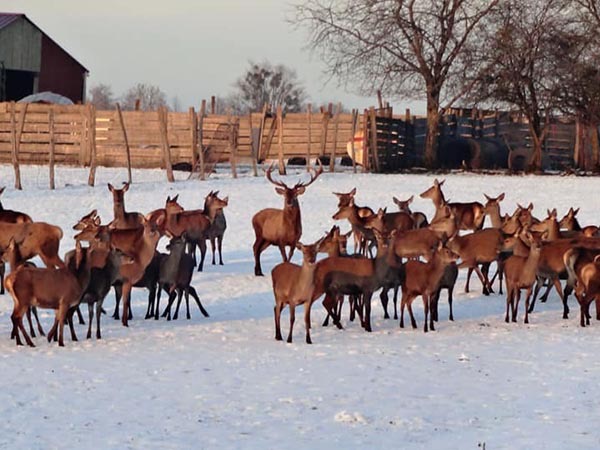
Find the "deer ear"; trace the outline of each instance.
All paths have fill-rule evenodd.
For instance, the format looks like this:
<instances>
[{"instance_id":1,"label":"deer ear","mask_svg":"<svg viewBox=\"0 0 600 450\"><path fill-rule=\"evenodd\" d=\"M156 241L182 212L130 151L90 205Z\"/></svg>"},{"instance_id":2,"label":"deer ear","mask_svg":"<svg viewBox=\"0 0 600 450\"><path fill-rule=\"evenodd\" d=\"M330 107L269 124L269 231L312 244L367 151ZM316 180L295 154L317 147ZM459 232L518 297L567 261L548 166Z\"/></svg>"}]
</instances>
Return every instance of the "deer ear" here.
<instances>
[{"instance_id":1,"label":"deer ear","mask_svg":"<svg viewBox=\"0 0 600 450\"><path fill-rule=\"evenodd\" d=\"M579 213L580 208L575 209L577 210L572 210L573 212L573 216L577 215L578 211Z\"/></svg>"},{"instance_id":2,"label":"deer ear","mask_svg":"<svg viewBox=\"0 0 600 450\"><path fill-rule=\"evenodd\" d=\"M111 183L108 183L108 188L110 192L114 192L114 188Z\"/></svg>"},{"instance_id":3,"label":"deer ear","mask_svg":"<svg viewBox=\"0 0 600 450\"><path fill-rule=\"evenodd\" d=\"M0 195L5 191L6 187L7 186L2 186L4 187L0 188Z\"/></svg>"},{"instance_id":4,"label":"deer ear","mask_svg":"<svg viewBox=\"0 0 600 450\"><path fill-rule=\"evenodd\" d=\"M130 184L129 182L123 182L124 187L122 188L123 192L127 192L129 188Z\"/></svg>"},{"instance_id":5,"label":"deer ear","mask_svg":"<svg viewBox=\"0 0 600 450\"><path fill-rule=\"evenodd\" d=\"M504 192L502 193L498 196L497 201L501 201L504 200L505 196L505 193Z\"/></svg>"},{"instance_id":6,"label":"deer ear","mask_svg":"<svg viewBox=\"0 0 600 450\"><path fill-rule=\"evenodd\" d=\"M551 213L551 217L555 219L556 219L557 215L557 209L555 208L549 213Z\"/></svg>"},{"instance_id":7,"label":"deer ear","mask_svg":"<svg viewBox=\"0 0 600 450\"><path fill-rule=\"evenodd\" d=\"M401 203L399 199L397 199L394 195L393 198L393 202L399 206L400 206L400 202Z\"/></svg>"},{"instance_id":8,"label":"deer ear","mask_svg":"<svg viewBox=\"0 0 600 450\"><path fill-rule=\"evenodd\" d=\"M302 195L305 191L305 186L301 186L295 189L296 193L296 195Z\"/></svg>"},{"instance_id":9,"label":"deer ear","mask_svg":"<svg viewBox=\"0 0 600 450\"><path fill-rule=\"evenodd\" d=\"M178 198L179 194L177 194L177 195L173 197L172 202L174 202L178 201Z\"/></svg>"},{"instance_id":10,"label":"deer ear","mask_svg":"<svg viewBox=\"0 0 600 450\"><path fill-rule=\"evenodd\" d=\"M228 196L224 198L222 200L227 206L228 204Z\"/></svg>"},{"instance_id":11,"label":"deer ear","mask_svg":"<svg viewBox=\"0 0 600 450\"><path fill-rule=\"evenodd\" d=\"M296 249L300 250L301 252L303 248L303 245L299 242L298 241L295 245Z\"/></svg>"},{"instance_id":12,"label":"deer ear","mask_svg":"<svg viewBox=\"0 0 600 450\"><path fill-rule=\"evenodd\" d=\"M354 187L349 193L349 195L354 196L356 193L356 187Z\"/></svg>"},{"instance_id":13,"label":"deer ear","mask_svg":"<svg viewBox=\"0 0 600 450\"><path fill-rule=\"evenodd\" d=\"M534 206L532 202L531 201L527 208L528 211L532 211L534 208Z\"/></svg>"},{"instance_id":14,"label":"deer ear","mask_svg":"<svg viewBox=\"0 0 600 450\"><path fill-rule=\"evenodd\" d=\"M98 216L94 218L93 222L95 226L100 226L101 222L101 218Z\"/></svg>"},{"instance_id":15,"label":"deer ear","mask_svg":"<svg viewBox=\"0 0 600 450\"><path fill-rule=\"evenodd\" d=\"M414 199L414 195L412 195L407 199L407 203L412 203Z\"/></svg>"},{"instance_id":16,"label":"deer ear","mask_svg":"<svg viewBox=\"0 0 600 450\"><path fill-rule=\"evenodd\" d=\"M279 195L285 195L285 190L284 188L276 187L275 190Z\"/></svg>"}]
</instances>

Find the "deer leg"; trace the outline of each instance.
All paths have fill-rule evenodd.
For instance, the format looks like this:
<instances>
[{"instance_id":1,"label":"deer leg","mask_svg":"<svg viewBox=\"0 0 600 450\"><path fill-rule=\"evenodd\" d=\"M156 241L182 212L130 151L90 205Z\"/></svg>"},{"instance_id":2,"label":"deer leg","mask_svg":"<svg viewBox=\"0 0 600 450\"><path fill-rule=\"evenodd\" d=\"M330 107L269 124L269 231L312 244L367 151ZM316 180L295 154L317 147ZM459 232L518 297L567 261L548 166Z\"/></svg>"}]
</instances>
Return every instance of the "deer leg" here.
<instances>
[{"instance_id":1,"label":"deer leg","mask_svg":"<svg viewBox=\"0 0 600 450\"><path fill-rule=\"evenodd\" d=\"M37 306L36 308L35 306L31 308L31 311L36 321L39 334L41 335L39 336L45 336L45 334L38 317Z\"/></svg>"},{"instance_id":2,"label":"deer leg","mask_svg":"<svg viewBox=\"0 0 600 450\"><path fill-rule=\"evenodd\" d=\"M255 242L253 246L253 250L255 262L255 276L263 276L260 261L260 255L265 248L269 246L269 243L265 241L262 237L257 236Z\"/></svg>"},{"instance_id":3,"label":"deer leg","mask_svg":"<svg viewBox=\"0 0 600 450\"><path fill-rule=\"evenodd\" d=\"M75 310L76 313L77 311L78 320L80 325L85 325L85 321L82 313L78 305Z\"/></svg>"},{"instance_id":4,"label":"deer leg","mask_svg":"<svg viewBox=\"0 0 600 450\"><path fill-rule=\"evenodd\" d=\"M115 309L112 316L114 320L119 320L120 318L119 308L121 299L122 297L122 283L118 283L113 286L115 294Z\"/></svg>"},{"instance_id":5,"label":"deer leg","mask_svg":"<svg viewBox=\"0 0 600 450\"><path fill-rule=\"evenodd\" d=\"M33 342L27 332L24 326L23 321L23 315L22 313L18 316L17 321L18 329L20 330L23 335L26 342L30 347L35 347L34 343ZM18 333L17 334L17 345L22 345L21 341L20 341Z\"/></svg>"},{"instance_id":6,"label":"deer leg","mask_svg":"<svg viewBox=\"0 0 600 450\"><path fill-rule=\"evenodd\" d=\"M380 299L384 312L384 319L389 319L390 317L387 310L388 303L389 299L388 296L387 287L384 286L381 291L380 295Z\"/></svg>"},{"instance_id":7,"label":"deer leg","mask_svg":"<svg viewBox=\"0 0 600 450\"><path fill-rule=\"evenodd\" d=\"M190 295L193 297L196 302L197 305L201 312L204 317L209 317L208 313L203 306L200 300L194 287L193 286L189 286L188 290Z\"/></svg>"},{"instance_id":8,"label":"deer leg","mask_svg":"<svg viewBox=\"0 0 600 450\"><path fill-rule=\"evenodd\" d=\"M515 290L516 297L516 301L513 305L512 314L512 322L517 322L518 308L521 296L521 290L518 286Z\"/></svg>"},{"instance_id":9,"label":"deer leg","mask_svg":"<svg viewBox=\"0 0 600 450\"><path fill-rule=\"evenodd\" d=\"M408 296L408 295L403 292L402 295L401 299L400 316L399 328L404 328L404 312L406 305L406 300Z\"/></svg>"},{"instance_id":10,"label":"deer leg","mask_svg":"<svg viewBox=\"0 0 600 450\"><path fill-rule=\"evenodd\" d=\"M513 310L512 309L512 301L513 291L512 286L507 285L506 302L506 307L505 322L509 324L509 309Z\"/></svg>"},{"instance_id":11,"label":"deer leg","mask_svg":"<svg viewBox=\"0 0 600 450\"><path fill-rule=\"evenodd\" d=\"M439 320L438 315L438 304L441 291L441 288L438 288L435 293L430 296L430 313L432 320L433 321L437 321Z\"/></svg>"},{"instance_id":12,"label":"deer leg","mask_svg":"<svg viewBox=\"0 0 600 450\"><path fill-rule=\"evenodd\" d=\"M310 300L309 300L304 303L304 317L306 336L306 343L308 344L312 344L312 341L310 335L310 316L311 304Z\"/></svg>"},{"instance_id":13,"label":"deer leg","mask_svg":"<svg viewBox=\"0 0 600 450\"><path fill-rule=\"evenodd\" d=\"M483 287L482 293L486 296L490 294L489 287L489 282L482 272L478 265L477 264L474 268L474 269L480 280L483 286Z\"/></svg>"},{"instance_id":14,"label":"deer leg","mask_svg":"<svg viewBox=\"0 0 600 450\"><path fill-rule=\"evenodd\" d=\"M15 337L16 345L20 346L23 345L22 340L21 342L19 331L18 320L14 312L11 315L11 321L13 326L13 330L11 333L11 338Z\"/></svg>"},{"instance_id":15,"label":"deer leg","mask_svg":"<svg viewBox=\"0 0 600 450\"><path fill-rule=\"evenodd\" d=\"M157 320L159 319L160 309L160 301L162 289L162 285L159 283L157 287L155 300L154 313L154 319ZM167 310L166 308L164 313L163 311L163 313L162 317L165 317Z\"/></svg>"},{"instance_id":16,"label":"deer leg","mask_svg":"<svg viewBox=\"0 0 600 450\"><path fill-rule=\"evenodd\" d=\"M453 294L454 284L447 289L448 293L449 313L449 319L450 321L454 321L453 312Z\"/></svg>"},{"instance_id":17,"label":"deer leg","mask_svg":"<svg viewBox=\"0 0 600 450\"><path fill-rule=\"evenodd\" d=\"M367 291L363 293L364 320L364 327L367 332L372 332L371 321L371 305L372 291Z\"/></svg>"},{"instance_id":18,"label":"deer leg","mask_svg":"<svg viewBox=\"0 0 600 450\"><path fill-rule=\"evenodd\" d=\"M97 339L101 339L101 316L102 306L103 300L99 300L96 304L96 326L97 328L96 333L96 337Z\"/></svg>"},{"instance_id":19,"label":"deer leg","mask_svg":"<svg viewBox=\"0 0 600 450\"><path fill-rule=\"evenodd\" d=\"M212 265L216 265L216 246L215 237L211 235L210 240L212 256L212 259L211 263Z\"/></svg>"},{"instance_id":20,"label":"deer leg","mask_svg":"<svg viewBox=\"0 0 600 450\"><path fill-rule=\"evenodd\" d=\"M334 295L333 299L330 293L326 293L325 297L322 303L325 308L328 312L331 317L333 322L339 329L344 329L340 322L340 317L336 315L335 306L335 301L336 297Z\"/></svg>"},{"instance_id":21,"label":"deer leg","mask_svg":"<svg viewBox=\"0 0 600 450\"><path fill-rule=\"evenodd\" d=\"M600 320L600 296L596 296L595 298L596 316L596 320ZM589 310L588 312L588 317L589 315Z\"/></svg>"},{"instance_id":22,"label":"deer leg","mask_svg":"<svg viewBox=\"0 0 600 450\"><path fill-rule=\"evenodd\" d=\"M399 286L394 286L393 302L394 304L394 320L398 320L397 307L397 301Z\"/></svg>"},{"instance_id":23,"label":"deer leg","mask_svg":"<svg viewBox=\"0 0 600 450\"><path fill-rule=\"evenodd\" d=\"M469 266L467 274L467 278L465 286L465 293L469 293L470 289L470 281L473 270L473 268Z\"/></svg>"},{"instance_id":24,"label":"deer leg","mask_svg":"<svg viewBox=\"0 0 600 450\"><path fill-rule=\"evenodd\" d=\"M410 316L412 328L415 329L417 328L417 323L414 316L412 309L412 302L416 296L411 296L410 300L407 303L407 308Z\"/></svg>"},{"instance_id":25,"label":"deer leg","mask_svg":"<svg viewBox=\"0 0 600 450\"><path fill-rule=\"evenodd\" d=\"M79 310L79 306L72 308L67 310L66 316L68 323L72 341L78 341L78 339L75 332L73 321L73 317L75 313L75 312Z\"/></svg>"},{"instance_id":26,"label":"deer leg","mask_svg":"<svg viewBox=\"0 0 600 450\"><path fill-rule=\"evenodd\" d=\"M194 267L196 267L198 263L197 264L196 251L196 246L195 242L192 241L188 241L187 244L187 252L192 256Z\"/></svg>"},{"instance_id":27,"label":"deer leg","mask_svg":"<svg viewBox=\"0 0 600 450\"><path fill-rule=\"evenodd\" d=\"M275 331L275 339L278 341L284 340L282 339L280 323L280 319L282 307L280 302L276 300L276 303L274 307L274 311Z\"/></svg>"},{"instance_id":28,"label":"deer leg","mask_svg":"<svg viewBox=\"0 0 600 450\"><path fill-rule=\"evenodd\" d=\"M185 298L186 304L186 319L190 321L191 317L189 305L189 293L188 289L180 289L180 296L182 291Z\"/></svg>"},{"instance_id":29,"label":"deer leg","mask_svg":"<svg viewBox=\"0 0 600 450\"><path fill-rule=\"evenodd\" d=\"M527 289L525 303L525 314L524 323L527 324L529 323L528 312L531 294L532 294L532 286L529 286Z\"/></svg>"},{"instance_id":30,"label":"deer leg","mask_svg":"<svg viewBox=\"0 0 600 450\"><path fill-rule=\"evenodd\" d=\"M175 313L173 316L173 320L177 320L178 318L178 314L182 299L182 295L178 295L178 294L175 289L172 293L173 296L177 296L177 303Z\"/></svg>"},{"instance_id":31,"label":"deer leg","mask_svg":"<svg viewBox=\"0 0 600 450\"><path fill-rule=\"evenodd\" d=\"M87 303L88 307L88 312L89 324L86 339L91 339L92 333L92 328L94 313L94 303L90 302Z\"/></svg>"},{"instance_id":32,"label":"deer leg","mask_svg":"<svg viewBox=\"0 0 600 450\"><path fill-rule=\"evenodd\" d=\"M290 319L290 323L289 332L287 340L287 343L292 343L293 326L295 321L295 306L291 302L289 306L290 312L289 310Z\"/></svg>"},{"instance_id":33,"label":"deer leg","mask_svg":"<svg viewBox=\"0 0 600 450\"><path fill-rule=\"evenodd\" d=\"M541 303L545 303L547 300L549 295L552 288L552 284L547 280L546 281L546 289L544 293L540 298Z\"/></svg>"},{"instance_id":34,"label":"deer leg","mask_svg":"<svg viewBox=\"0 0 600 450\"><path fill-rule=\"evenodd\" d=\"M429 306L429 319L430 325L429 327L431 331L435 331L435 326L433 318L432 314L431 316L433 304L432 303L432 297L429 293L428 295L428 300L427 302Z\"/></svg>"},{"instance_id":35,"label":"deer leg","mask_svg":"<svg viewBox=\"0 0 600 450\"><path fill-rule=\"evenodd\" d=\"M35 332L32 321L31 314L32 307L30 307L27 309L26 316L30 331L31 336L35 338L36 337Z\"/></svg>"},{"instance_id":36,"label":"deer leg","mask_svg":"<svg viewBox=\"0 0 600 450\"><path fill-rule=\"evenodd\" d=\"M489 271L491 263L487 262L488 263L483 263L481 266L482 274L484 275L484 279L487 281L489 293L494 293L492 286L492 282L489 279Z\"/></svg>"},{"instance_id":37,"label":"deer leg","mask_svg":"<svg viewBox=\"0 0 600 450\"><path fill-rule=\"evenodd\" d=\"M122 302L123 306L122 319L122 325L128 328L128 323L129 313L128 315L132 284L128 281L123 284L122 289Z\"/></svg>"},{"instance_id":38,"label":"deer leg","mask_svg":"<svg viewBox=\"0 0 600 450\"><path fill-rule=\"evenodd\" d=\"M148 319L154 317L154 311L156 295L156 283L152 283L152 284L149 289L148 302L147 311L144 319Z\"/></svg>"},{"instance_id":39,"label":"deer leg","mask_svg":"<svg viewBox=\"0 0 600 450\"><path fill-rule=\"evenodd\" d=\"M207 250L206 241L204 237L203 237L198 241L198 245L200 249L201 257L200 262L198 266L198 272L201 272L203 269L204 262L206 255Z\"/></svg>"},{"instance_id":40,"label":"deer leg","mask_svg":"<svg viewBox=\"0 0 600 450\"><path fill-rule=\"evenodd\" d=\"M429 299L428 295L424 294L422 294L423 305L424 313L424 332L427 333L428 331L429 311L429 305L430 307Z\"/></svg>"},{"instance_id":41,"label":"deer leg","mask_svg":"<svg viewBox=\"0 0 600 450\"><path fill-rule=\"evenodd\" d=\"M570 311L567 302L567 300L563 292L562 287L560 281L556 276L552 281L563 303L563 319L568 319L568 315Z\"/></svg>"},{"instance_id":42,"label":"deer leg","mask_svg":"<svg viewBox=\"0 0 600 450\"><path fill-rule=\"evenodd\" d=\"M1 295L5 294L4 277L5 277L6 265L4 261L0 261L0 295Z\"/></svg>"},{"instance_id":43,"label":"deer leg","mask_svg":"<svg viewBox=\"0 0 600 450\"><path fill-rule=\"evenodd\" d=\"M64 324L68 311L66 311L66 306L63 305L65 304L61 304L58 311L58 344L60 347L64 347Z\"/></svg>"},{"instance_id":44,"label":"deer leg","mask_svg":"<svg viewBox=\"0 0 600 450\"><path fill-rule=\"evenodd\" d=\"M222 255L222 236L218 236L220 237L217 237L217 241L219 256L219 265L224 265Z\"/></svg>"}]
</instances>

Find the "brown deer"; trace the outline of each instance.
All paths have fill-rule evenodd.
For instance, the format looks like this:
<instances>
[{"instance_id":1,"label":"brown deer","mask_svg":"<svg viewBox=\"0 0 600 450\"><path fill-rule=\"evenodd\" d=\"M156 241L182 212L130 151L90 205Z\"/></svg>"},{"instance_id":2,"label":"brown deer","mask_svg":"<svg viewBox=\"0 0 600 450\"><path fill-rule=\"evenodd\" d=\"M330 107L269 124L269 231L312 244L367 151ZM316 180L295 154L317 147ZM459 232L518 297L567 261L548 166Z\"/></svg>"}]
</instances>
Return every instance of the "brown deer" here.
<instances>
[{"instance_id":1,"label":"brown deer","mask_svg":"<svg viewBox=\"0 0 600 450\"><path fill-rule=\"evenodd\" d=\"M29 223L33 222L30 216L24 213L17 211L6 209L5 210L3 206L0 201L0 222L17 223ZM4 192L6 187L2 187L0 190L0 197Z\"/></svg>"},{"instance_id":2,"label":"brown deer","mask_svg":"<svg viewBox=\"0 0 600 450\"><path fill-rule=\"evenodd\" d=\"M359 248L359 253L365 255L371 252L371 244L376 241L372 229L375 228L382 230L384 226L383 218L385 213L381 208L377 214L372 214L371 216L361 217L359 213L359 208L351 201L349 205L339 207L338 211L331 217L335 220L340 220L347 219L351 225L354 236L358 236Z\"/></svg>"},{"instance_id":3,"label":"brown deer","mask_svg":"<svg viewBox=\"0 0 600 450\"><path fill-rule=\"evenodd\" d=\"M458 259L458 255L446 247L440 242L430 261L426 263L414 260L408 261L405 265L405 276L402 285L401 314L400 312L400 327L404 328L404 311L406 306L409 312L411 323L413 328L418 328L412 310L412 303L415 298L420 295L422 296L424 308L424 332L428 332L428 329L435 330L434 325L433 315L429 315L430 307L433 305L432 298L439 288L440 282L446 270L446 266L454 262Z\"/></svg>"},{"instance_id":4,"label":"brown deer","mask_svg":"<svg viewBox=\"0 0 600 450\"><path fill-rule=\"evenodd\" d=\"M512 323L517 321L518 308L522 289L526 289L525 308L525 314L524 323L529 323L529 304L533 288L537 275L537 269L541 254L542 245L540 239L535 239L531 233L527 232L525 237L529 246L529 253L527 257L514 255L507 258L504 262L503 268L506 282L506 307L505 322L509 323L509 311L511 314Z\"/></svg>"},{"instance_id":5,"label":"brown deer","mask_svg":"<svg viewBox=\"0 0 600 450\"><path fill-rule=\"evenodd\" d=\"M150 212L145 217L149 222L155 224L161 236L168 235L166 228L166 219L167 209L169 209L173 214L183 212L184 209L178 202L179 193L172 198L172 200L170 196L167 197L166 204L165 208L160 208ZM160 223L160 226L157 224Z\"/></svg>"},{"instance_id":6,"label":"brown deer","mask_svg":"<svg viewBox=\"0 0 600 450\"><path fill-rule=\"evenodd\" d=\"M152 261L155 255L155 251L160 235L155 226L142 217L142 222L143 226L141 234L136 234L136 230L114 230L111 232L110 241L112 248L119 250L133 259L121 265L119 271L120 278L122 282L123 308L122 321L124 326L128 326L128 314L131 290L134 284L140 280L144 276L146 268ZM129 231L134 233L124 234Z\"/></svg>"},{"instance_id":7,"label":"brown deer","mask_svg":"<svg viewBox=\"0 0 600 450\"><path fill-rule=\"evenodd\" d=\"M486 272L484 275L478 265L498 261L498 256L502 248L503 242L503 235L501 231L493 228L479 230L467 235L461 236L456 235L449 240L447 244L448 248L460 256L462 261L459 266L460 269L466 267L474 270L477 274L483 286L483 295L489 295L492 290L491 285ZM467 282L465 286L465 292L469 292L469 280L467 277Z\"/></svg>"},{"instance_id":8,"label":"brown deer","mask_svg":"<svg viewBox=\"0 0 600 450\"><path fill-rule=\"evenodd\" d=\"M579 232L583 235L587 237L598 237L600 227L593 225L582 227L579 223L576 217L577 213L579 212L579 208L575 209L571 207L567 213L559 222L559 226L561 230L568 231Z\"/></svg>"},{"instance_id":9,"label":"brown deer","mask_svg":"<svg viewBox=\"0 0 600 450\"><path fill-rule=\"evenodd\" d=\"M485 216L482 204L478 202L462 203L447 203L441 188L445 181L439 182L436 178L432 187L420 194L420 198L427 198L431 199L436 209L436 213L432 222L436 219L445 216L444 207L446 204L452 210L456 218L459 229L464 230L478 230L482 228Z\"/></svg>"},{"instance_id":10,"label":"brown deer","mask_svg":"<svg viewBox=\"0 0 600 450\"><path fill-rule=\"evenodd\" d=\"M284 263L290 260L302 233L301 217L298 196L303 194L306 188L312 184L323 172L322 165L319 160L319 168L313 171L308 182L299 182L293 187L288 186L280 180L274 181L271 175L274 165L269 167L266 172L266 179L276 186L275 191L284 198L284 209L266 208L256 213L252 219L252 224L255 234L255 240L253 248L255 263L254 271L256 276L263 276L260 260L260 254L271 245L279 247ZM286 255L285 246L290 246L289 256Z\"/></svg>"},{"instance_id":11,"label":"brown deer","mask_svg":"<svg viewBox=\"0 0 600 450\"><path fill-rule=\"evenodd\" d=\"M21 267L7 277L6 286L14 301L14 308L11 317L17 345L22 345L19 330L23 335L28 346L35 346L24 327L22 318L29 308L33 306L57 311L54 325L48 336L49 342L53 337L58 326L58 346L64 346L63 332L64 324L70 309L78 305L83 291L88 284L90 273L90 260L87 254L87 249L83 249L77 242L76 251L76 256L71 267L65 267L57 269L51 268L39 268Z\"/></svg>"},{"instance_id":12,"label":"brown deer","mask_svg":"<svg viewBox=\"0 0 600 450\"><path fill-rule=\"evenodd\" d=\"M314 275L316 267L316 257L319 250L320 240L311 245L304 245L298 242L296 247L303 253L303 261L301 266L288 262L283 262L275 266L271 271L273 292L275 299L274 313L275 327L275 340L282 340L280 323L281 313L285 306L289 306L290 312L290 327L287 342L292 344L293 329L295 318L295 308L300 305L304 305L304 313L306 336L306 343L311 345L310 328L310 317L311 303L314 287Z\"/></svg>"},{"instance_id":13,"label":"brown deer","mask_svg":"<svg viewBox=\"0 0 600 450\"><path fill-rule=\"evenodd\" d=\"M111 223L113 227L117 229L136 228L141 227L144 216L140 213L136 212L126 212L125 209L124 195L128 190L130 185L126 182L123 183L123 188L119 189L112 186L112 184L108 183L108 188L113 196L113 204L114 218Z\"/></svg>"},{"instance_id":14,"label":"brown deer","mask_svg":"<svg viewBox=\"0 0 600 450\"><path fill-rule=\"evenodd\" d=\"M583 327L590 324L590 318L589 307L592 301L596 300L596 319L600 320L600 262L600 251L573 247L566 251L562 257L569 275L569 280L574 280L575 290L575 296L580 306L580 326Z\"/></svg>"},{"instance_id":15,"label":"brown deer","mask_svg":"<svg viewBox=\"0 0 600 450\"><path fill-rule=\"evenodd\" d=\"M503 220L502 216L500 212L500 203L505 197L505 193L501 193L501 194L494 198L484 194L487 201L484 206L484 214L490 218L491 226L492 228L501 229L503 225Z\"/></svg>"},{"instance_id":16,"label":"brown deer","mask_svg":"<svg viewBox=\"0 0 600 450\"><path fill-rule=\"evenodd\" d=\"M353 188L350 192L346 193L338 193L334 192L332 193L338 197L338 209L352 205L356 204L355 203L354 197L356 193L356 188ZM375 213L370 207L364 207L356 206L357 210L358 217L363 218L369 217ZM362 243L362 236L358 230L353 230L354 242L354 253L357 253L357 248L361 247Z\"/></svg>"},{"instance_id":17,"label":"brown deer","mask_svg":"<svg viewBox=\"0 0 600 450\"><path fill-rule=\"evenodd\" d=\"M414 224L414 228L422 228L428 226L428 222L427 218L425 214L421 212L414 212L410 209L410 205L414 198L413 194L406 200L400 200L393 196L393 201L398 207L400 211L409 214L413 219Z\"/></svg>"},{"instance_id":18,"label":"brown deer","mask_svg":"<svg viewBox=\"0 0 600 450\"><path fill-rule=\"evenodd\" d=\"M60 243L63 233L60 227L42 222L22 223L6 223L0 222L0 248L2 251L7 248L11 239L19 243L19 249L24 260L27 260L35 256L39 256L47 267L55 267L64 268L65 266L63 262L58 255Z\"/></svg>"}]
</instances>

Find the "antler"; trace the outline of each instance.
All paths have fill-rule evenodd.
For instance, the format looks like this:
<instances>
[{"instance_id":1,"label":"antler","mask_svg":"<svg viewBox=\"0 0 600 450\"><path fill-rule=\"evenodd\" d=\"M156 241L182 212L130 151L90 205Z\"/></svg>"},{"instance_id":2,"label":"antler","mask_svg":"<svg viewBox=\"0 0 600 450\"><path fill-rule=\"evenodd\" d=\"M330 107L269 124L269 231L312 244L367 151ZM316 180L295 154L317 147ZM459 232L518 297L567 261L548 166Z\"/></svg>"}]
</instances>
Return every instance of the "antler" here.
<instances>
[{"instance_id":1,"label":"antler","mask_svg":"<svg viewBox=\"0 0 600 450\"><path fill-rule=\"evenodd\" d=\"M276 181L272 179L271 174L272 171L274 167L274 164L272 163L266 172L266 178L273 184L280 187L287 188L289 187L284 183L281 181Z\"/></svg>"},{"instance_id":2,"label":"antler","mask_svg":"<svg viewBox=\"0 0 600 450\"><path fill-rule=\"evenodd\" d=\"M319 168L315 170L313 167L314 173L315 174L311 174L311 178L308 182L304 183L300 181L293 187L296 188L303 187L307 187L315 181L323 172L323 166L319 158L317 161Z\"/></svg>"}]
</instances>

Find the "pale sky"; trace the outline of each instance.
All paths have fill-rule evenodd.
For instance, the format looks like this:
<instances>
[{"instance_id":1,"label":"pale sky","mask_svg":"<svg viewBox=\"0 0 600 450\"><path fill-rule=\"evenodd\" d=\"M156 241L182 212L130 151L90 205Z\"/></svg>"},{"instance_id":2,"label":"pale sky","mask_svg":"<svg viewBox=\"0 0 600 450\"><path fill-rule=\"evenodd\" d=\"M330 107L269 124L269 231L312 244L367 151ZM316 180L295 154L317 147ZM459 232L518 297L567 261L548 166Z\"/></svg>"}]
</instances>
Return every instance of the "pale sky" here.
<instances>
[{"instance_id":1,"label":"pale sky","mask_svg":"<svg viewBox=\"0 0 600 450\"><path fill-rule=\"evenodd\" d=\"M376 97L361 97L353 94L351 88L338 87L333 80L326 84L322 63L304 47L307 38L304 30L295 30L285 21L291 14L291 3L284 0L179 0L161 1L139 0L105 0L101 1L75 0L3 0L0 7L1 12L23 12L38 26L89 70L88 87L101 83L110 85L116 97L138 82L158 85L167 95L169 102L177 95L182 107L198 106L202 98L209 99L211 95L225 96L232 91L232 85L248 66L249 59L258 62L267 60L274 64L282 63L296 70L312 102L316 104L341 101L347 108L363 108L376 105ZM410 105L416 113L414 104L391 102L399 114Z\"/></svg>"}]
</instances>

